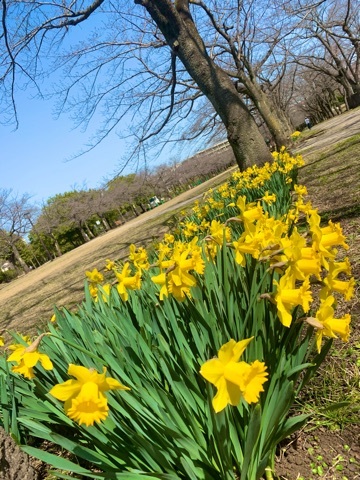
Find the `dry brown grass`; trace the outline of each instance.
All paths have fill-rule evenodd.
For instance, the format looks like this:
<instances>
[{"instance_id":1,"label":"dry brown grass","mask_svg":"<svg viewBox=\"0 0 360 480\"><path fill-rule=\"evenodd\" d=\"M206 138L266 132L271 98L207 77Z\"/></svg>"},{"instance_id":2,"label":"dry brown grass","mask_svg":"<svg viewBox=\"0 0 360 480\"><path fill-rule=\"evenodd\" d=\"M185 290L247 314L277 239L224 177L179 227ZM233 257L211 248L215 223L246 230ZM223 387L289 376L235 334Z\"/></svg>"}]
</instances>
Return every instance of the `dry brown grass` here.
<instances>
[{"instance_id":1,"label":"dry brown grass","mask_svg":"<svg viewBox=\"0 0 360 480\"><path fill-rule=\"evenodd\" d=\"M28 334L36 333L36 329L51 318L54 305L63 306L70 309L74 308L83 300L84 292L85 271L96 268L103 270L106 258L115 259L123 259L128 253L129 245L133 243L138 245L147 246L169 229L173 217L182 209L191 204L196 198L200 198L205 191L222 183L228 178L232 169L216 177L184 193L164 204L91 241L25 275L9 284L0 284L0 332L6 335L6 331L17 331Z\"/></svg>"}]
</instances>

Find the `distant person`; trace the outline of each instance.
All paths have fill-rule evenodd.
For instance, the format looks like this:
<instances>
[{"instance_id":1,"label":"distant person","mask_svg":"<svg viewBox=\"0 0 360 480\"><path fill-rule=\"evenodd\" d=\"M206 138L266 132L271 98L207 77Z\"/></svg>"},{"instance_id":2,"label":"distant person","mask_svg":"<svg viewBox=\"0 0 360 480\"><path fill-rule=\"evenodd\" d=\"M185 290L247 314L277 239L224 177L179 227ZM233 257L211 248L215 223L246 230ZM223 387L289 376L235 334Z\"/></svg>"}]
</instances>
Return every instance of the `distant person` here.
<instances>
[{"instance_id":1,"label":"distant person","mask_svg":"<svg viewBox=\"0 0 360 480\"><path fill-rule=\"evenodd\" d=\"M307 116L304 120L305 123L309 130L310 128L311 130L312 125L310 120Z\"/></svg>"}]
</instances>

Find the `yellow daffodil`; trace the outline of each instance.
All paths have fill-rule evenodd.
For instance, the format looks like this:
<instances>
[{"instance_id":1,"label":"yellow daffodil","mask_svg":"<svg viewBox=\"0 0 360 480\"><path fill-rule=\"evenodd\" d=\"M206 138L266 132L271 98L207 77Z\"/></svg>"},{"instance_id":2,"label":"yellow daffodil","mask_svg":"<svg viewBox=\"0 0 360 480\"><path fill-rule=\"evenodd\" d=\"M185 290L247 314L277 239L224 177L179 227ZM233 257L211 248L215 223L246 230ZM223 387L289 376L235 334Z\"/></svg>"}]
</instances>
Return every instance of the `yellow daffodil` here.
<instances>
[{"instance_id":1,"label":"yellow daffodil","mask_svg":"<svg viewBox=\"0 0 360 480\"><path fill-rule=\"evenodd\" d=\"M263 210L260 204L255 205L254 203L246 204L246 196L240 196L237 201L237 206L241 211L240 217L243 221L246 227L249 228L251 224L260 219L264 214Z\"/></svg>"},{"instance_id":2,"label":"yellow daffodil","mask_svg":"<svg viewBox=\"0 0 360 480\"><path fill-rule=\"evenodd\" d=\"M295 184L294 186L294 190L297 195L300 196L306 196L308 193L306 186Z\"/></svg>"},{"instance_id":3,"label":"yellow daffodil","mask_svg":"<svg viewBox=\"0 0 360 480\"><path fill-rule=\"evenodd\" d=\"M344 273L348 275L351 275L351 265L349 260L347 256L343 261L339 262L330 262L329 269L329 275L330 275L334 278L336 278L340 273Z\"/></svg>"},{"instance_id":4,"label":"yellow daffodil","mask_svg":"<svg viewBox=\"0 0 360 480\"><path fill-rule=\"evenodd\" d=\"M159 262L166 258L171 254L172 250L168 243L164 242L160 242L157 246L158 254L159 258Z\"/></svg>"},{"instance_id":5,"label":"yellow daffodil","mask_svg":"<svg viewBox=\"0 0 360 480\"><path fill-rule=\"evenodd\" d=\"M194 276L189 272L189 268L181 262L175 267L173 271L169 272L168 277L168 290L177 300L181 301L190 296L190 288L196 285L196 280Z\"/></svg>"},{"instance_id":6,"label":"yellow daffodil","mask_svg":"<svg viewBox=\"0 0 360 480\"><path fill-rule=\"evenodd\" d=\"M86 271L85 273L89 281L94 284L98 284L102 282L103 282L104 278L102 274L101 274L96 268L91 271Z\"/></svg>"},{"instance_id":7,"label":"yellow daffodil","mask_svg":"<svg viewBox=\"0 0 360 480\"><path fill-rule=\"evenodd\" d=\"M109 271L114 270L116 266L115 262L109 259L106 259L106 262L105 269Z\"/></svg>"},{"instance_id":8,"label":"yellow daffodil","mask_svg":"<svg viewBox=\"0 0 360 480\"><path fill-rule=\"evenodd\" d=\"M172 263L167 272L167 287L169 292L177 299L181 301L190 296L190 288L196 285L196 280L194 276L190 271L194 271L200 274L202 274L204 270L204 261L202 258L200 248L196 245L197 237L195 237L190 244L186 246L179 242L176 243L171 261Z\"/></svg>"},{"instance_id":9,"label":"yellow daffodil","mask_svg":"<svg viewBox=\"0 0 360 480\"><path fill-rule=\"evenodd\" d=\"M260 247L258 239L246 234L244 231L244 234L240 237L238 241L232 242L235 250L235 262L244 267L245 267L246 263L246 259L245 254L251 254L254 258L258 258L260 251Z\"/></svg>"},{"instance_id":10,"label":"yellow daffodil","mask_svg":"<svg viewBox=\"0 0 360 480\"><path fill-rule=\"evenodd\" d=\"M263 195L262 200L266 203L270 205L276 201L276 196L273 192L273 194L271 194L267 191L266 190L264 197Z\"/></svg>"},{"instance_id":11,"label":"yellow daffodil","mask_svg":"<svg viewBox=\"0 0 360 480\"><path fill-rule=\"evenodd\" d=\"M210 227L210 234L212 238L218 245L222 246L225 237L225 242L229 242L231 237L231 233L230 228L225 226L225 225L220 222L216 220L212 220Z\"/></svg>"},{"instance_id":12,"label":"yellow daffodil","mask_svg":"<svg viewBox=\"0 0 360 480\"><path fill-rule=\"evenodd\" d=\"M27 346L20 344L14 344L9 346L9 349L13 351L6 361L11 362L16 361L18 364L12 367L13 372L21 374L30 379L35 377L33 368L39 362L45 370L49 370L53 369L53 365L48 355L39 352L38 348L42 339L46 335L45 333L41 335L33 342L28 341Z\"/></svg>"},{"instance_id":13,"label":"yellow daffodil","mask_svg":"<svg viewBox=\"0 0 360 480\"><path fill-rule=\"evenodd\" d=\"M292 141L296 141L301 134L301 132L299 131L294 131L290 136L290 137Z\"/></svg>"},{"instance_id":14,"label":"yellow daffodil","mask_svg":"<svg viewBox=\"0 0 360 480\"><path fill-rule=\"evenodd\" d=\"M90 283L88 288L91 296L94 300L97 300L98 294L98 288L97 284Z\"/></svg>"},{"instance_id":15,"label":"yellow daffodil","mask_svg":"<svg viewBox=\"0 0 360 480\"><path fill-rule=\"evenodd\" d=\"M129 262L126 262L123 267L122 271L120 272L115 271L115 274L118 281L117 289L123 301L127 301L129 296L128 291L129 289L132 290L140 289L141 285L141 275L139 271L134 275L131 275L130 265Z\"/></svg>"},{"instance_id":16,"label":"yellow daffodil","mask_svg":"<svg viewBox=\"0 0 360 480\"><path fill-rule=\"evenodd\" d=\"M110 377L106 377L106 367L103 368L103 373L99 374L95 369L69 364L68 374L75 377L77 380L71 379L54 386L49 393L57 399L65 402L64 407L66 414L76 422L90 426L105 419L108 414L107 400L103 392L116 389L123 390L131 390L115 379Z\"/></svg>"},{"instance_id":17,"label":"yellow daffodil","mask_svg":"<svg viewBox=\"0 0 360 480\"><path fill-rule=\"evenodd\" d=\"M182 224L182 233L186 236L184 237L190 238L194 236L197 232L198 230L198 226L195 222L189 221L188 221Z\"/></svg>"},{"instance_id":18,"label":"yellow daffodil","mask_svg":"<svg viewBox=\"0 0 360 480\"><path fill-rule=\"evenodd\" d=\"M295 288L295 279L288 271L281 277L279 282L275 281L274 283L277 287L277 291L275 297L275 301L277 305L278 313L280 321L286 327L290 327L292 320L292 309L296 306L301 305L305 313L308 312L312 299L312 295L310 289L309 278L306 279L299 288Z\"/></svg>"},{"instance_id":19,"label":"yellow daffodil","mask_svg":"<svg viewBox=\"0 0 360 480\"><path fill-rule=\"evenodd\" d=\"M355 280L352 276L349 280L339 280L335 278L330 274L323 280L325 286L321 294L322 298L329 292L337 292L343 295L346 301L350 301L354 294L355 284Z\"/></svg>"},{"instance_id":20,"label":"yellow daffodil","mask_svg":"<svg viewBox=\"0 0 360 480\"><path fill-rule=\"evenodd\" d=\"M337 292L342 294L347 301L353 297L354 293L355 284L355 280L352 276L349 280L342 280L338 279L338 275L342 274L351 275L351 266L348 258L346 257L342 262L338 262L330 261L329 263L328 274L323 281L326 286L322 289L321 296L324 299L329 293L333 292Z\"/></svg>"},{"instance_id":21,"label":"yellow daffodil","mask_svg":"<svg viewBox=\"0 0 360 480\"><path fill-rule=\"evenodd\" d=\"M349 248L345 241L345 237L339 224L335 224L330 221L328 227L320 227L321 218L316 210L311 210L308 216L308 221L313 240L313 245L319 252L322 265L327 269L329 269L329 261L334 261L337 252L338 251L331 247L341 246L346 250Z\"/></svg>"},{"instance_id":22,"label":"yellow daffodil","mask_svg":"<svg viewBox=\"0 0 360 480\"><path fill-rule=\"evenodd\" d=\"M329 220L329 225L320 229L322 235L320 241L321 246L327 248L332 246L336 246L340 245L348 251L349 247L345 241L346 239L342 232L342 229L339 223L335 224Z\"/></svg>"},{"instance_id":23,"label":"yellow daffodil","mask_svg":"<svg viewBox=\"0 0 360 480\"><path fill-rule=\"evenodd\" d=\"M66 412L69 417L80 425L83 424L87 427L92 426L95 422L99 423L107 418L109 409L107 403L107 399L103 396L99 396L98 392L98 388L96 384L91 382L85 386L87 387L82 388L78 396L73 399L70 406Z\"/></svg>"},{"instance_id":24,"label":"yellow daffodil","mask_svg":"<svg viewBox=\"0 0 360 480\"><path fill-rule=\"evenodd\" d=\"M96 268L91 271L87 271L85 272L89 282L89 291L92 298L96 301L98 296L98 285L102 283L104 279L104 277Z\"/></svg>"},{"instance_id":25,"label":"yellow daffodil","mask_svg":"<svg viewBox=\"0 0 360 480\"><path fill-rule=\"evenodd\" d=\"M304 280L309 276L313 275L320 280L321 267L320 256L315 248L305 246L306 244L305 238L300 235L295 228L290 238L282 239L281 242L284 252L284 257L281 257L282 261L286 261L289 266L289 270L296 280Z\"/></svg>"},{"instance_id":26,"label":"yellow daffodil","mask_svg":"<svg viewBox=\"0 0 360 480\"><path fill-rule=\"evenodd\" d=\"M4 346L4 339L1 335L0 338L0 346Z\"/></svg>"},{"instance_id":27,"label":"yellow daffodil","mask_svg":"<svg viewBox=\"0 0 360 480\"><path fill-rule=\"evenodd\" d=\"M134 265L137 269L142 270L146 270L150 267L149 266L147 251L142 247L136 248L135 244L131 244L129 248L130 252L129 255L129 259Z\"/></svg>"},{"instance_id":28,"label":"yellow daffodil","mask_svg":"<svg viewBox=\"0 0 360 480\"><path fill-rule=\"evenodd\" d=\"M297 212L301 212L307 215L313 210L312 204L309 202L307 202L305 203L302 198L299 198L299 199L294 205L296 209Z\"/></svg>"},{"instance_id":29,"label":"yellow daffodil","mask_svg":"<svg viewBox=\"0 0 360 480\"><path fill-rule=\"evenodd\" d=\"M175 240L175 238L173 234L170 234L168 233L164 235L164 242L168 244L173 244Z\"/></svg>"},{"instance_id":30,"label":"yellow daffodil","mask_svg":"<svg viewBox=\"0 0 360 480\"><path fill-rule=\"evenodd\" d=\"M349 314L345 314L343 317L338 319L334 318L334 310L332 306L336 299L332 296L328 296L321 304L316 314L315 319L311 317L307 319L308 323L316 328L316 343L318 352L320 353L322 340L323 336L334 338L340 337L344 342L348 341L350 333L350 324L351 318Z\"/></svg>"},{"instance_id":31,"label":"yellow daffodil","mask_svg":"<svg viewBox=\"0 0 360 480\"><path fill-rule=\"evenodd\" d=\"M248 403L253 403L259 401L260 392L264 391L263 386L267 379L266 367L264 363L257 360L250 364L239 360L241 356L253 337L237 342L232 339L221 347L218 353L218 358L214 358L203 364L200 370L200 374L217 388L217 392L212 402L214 409L217 413L224 409L229 404L234 406L238 405L242 397Z\"/></svg>"}]
</instances>

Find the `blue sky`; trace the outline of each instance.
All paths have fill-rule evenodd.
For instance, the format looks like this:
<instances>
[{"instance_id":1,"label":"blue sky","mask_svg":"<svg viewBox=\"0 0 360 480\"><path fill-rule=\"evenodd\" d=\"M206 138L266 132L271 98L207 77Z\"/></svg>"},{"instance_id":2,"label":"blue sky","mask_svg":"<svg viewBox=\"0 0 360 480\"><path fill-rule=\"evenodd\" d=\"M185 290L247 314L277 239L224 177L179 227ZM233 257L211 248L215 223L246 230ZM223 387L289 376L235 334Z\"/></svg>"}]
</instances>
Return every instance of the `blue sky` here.
<instances>
[{"instance_id":1,"label":"blue sky","mask_svg":"<svg viewBox=\"0 0 360 480\"><path fill-rule=\"evenodd\" d=\"M65 113L57 120L53 114L56 100L43 100L32 97L34 90L20 90L17 84L15 92L15 98L20 126L14 131L11 126L0 125L0 189L12 189L14 194L30 193L33 202L39 206L50 197L74 189L97 188L121 170L121 163L127 152L127 144L116 135L115 131L93 150L76 158L74 156L85 149L101 125L102 118L94 117L91 124L92 131L84 132L80 129L74 129L74 123ZM74 44L84 38L98 22L95 16L81 25L68 32L64 46ZM180 161L185 153L182 145L169 145L155 162L148 161L149 167L175 159ZM51 92L51 83L62 78L59 72L51 77L49 84L45 80L41 87L45 94ZM135 170L137 166L129 167L122 173L126 174ZM49 59L42 57L45 67ZM125 124L120 126L126 133L127 125Z\"/></svg>"},{"instance_id":2,"label":"blue sky","mask_svg":"<svg viewBox=\"0 0 360 480\"><path fill-rule=\"evenodd\" d=\"M107 179L112 177L119 172L122 160L126 153L127 144L117 136L115 132L105 139L101 144L91 151L77 158L72 158L87 147L103 119L99 117L92 121L92 130L84 132L80 129L74 129L74 122L64 113L56 120L54 113L55 100L44 100L33 98L34 90L21 90L16 87L15 98L19 120L19 126L16 131L10 126L0 125L0 189L12 189L14 194L29 193L32 197L32 202L40 206L47 198L73 189L90 188L98 188ZM78 41L88 33L96 22L89 20L85 26L77 26L67 38L65 44ZM157 162L165 163L173 155L169 147L167 155L165 150ZM51 88L52 78L48 85L44 82L43 86L46 94ZM128 166L124 173L130 173L137 168ZM124 132L127 126L123 124Z\"/></svg>"},{"instance_id":3,"label":"blue sky","mask_svg":"<svg viewBox=\"0 0 360 480\"><path fill-rule=\"evenodd\" d=\"M74 130L72 120L63 115L60 119L55 119L52 113L53 102L27 98L23 92L18 97L19 128L15 131L10 127L0 126L1 151L0 156L0 188L13 189L13 193L28 193L32 195L34 203L40 204L49 197L76 188L88 188L99 187L103 181L114 173L118 169L126 145L114 134L92 151L72 160L68 160L83 149L89 141L92 132L81 132L79 128Z\"/></svg>"},{"instance_id":4,"label":"blue sky","mask_svg":"<svg viewBox=\"0 0 360 480\"><path fill-rule=\"evenodd\" d=\"M98 188L107 180L119 172L127 146L125 141L120 139L114 132L94 149L76 158L71 158L87 147L95 130L100 126L101 118L93 124L94 132L75 129L73 121L64 114L56 119L53 113L54 103L50 100L31 99L28 93L21 92L16 95L19 123L19 128L15 130L9 126L0 125L0 189L12 189L14 194L29 193L32 197L31 201L39 207L49 197L75 189ZM149 162L150 167L159 163L164 163L175 158L181 159L182 146L169 145L158 159ZM126 174L136 170L136 166L130 164L122 173Z\"/></svg>"}]
</instances>

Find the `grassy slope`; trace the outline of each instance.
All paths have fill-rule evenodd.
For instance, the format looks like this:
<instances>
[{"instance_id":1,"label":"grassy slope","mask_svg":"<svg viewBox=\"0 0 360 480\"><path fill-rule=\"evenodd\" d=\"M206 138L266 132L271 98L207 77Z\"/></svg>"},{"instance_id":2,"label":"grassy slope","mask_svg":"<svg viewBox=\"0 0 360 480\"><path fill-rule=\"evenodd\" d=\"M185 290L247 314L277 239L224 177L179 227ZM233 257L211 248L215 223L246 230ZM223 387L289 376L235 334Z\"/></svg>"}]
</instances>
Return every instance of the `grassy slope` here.
<instances>
[{"instance_id":1,"label":"grassy slope","mask_svg":"<svg viewBox=\"0 0 360 480\"><path fill-rule=\"evenodd\" d=\"M318 208L324 221L340 222L350 248L345 254L349 256L352 264L352 271L357 283L354 297L351 304L339 304L339 316L349 310L352 316L352 331L350 341L345 343L335 340L331 353L315 378L304 393L297 407L299 411L312 414L311 420L300 434L285 443L279 453L279 461L278 470L281 480L354 480L360 477L360 450L359 446L360 432L360 330L359 326L360 310L360 133L356 133L344 140L344 127L341 131L337 142L331 144L331 139L327 142L316 142L331 126L331 121L304 132L296 151L304 155L306 165L299 171L299 183L306 185L313 205ZM357 113L357 131L360 132L360 109ZM308 146L313 138L313 145Z\"/></svg>"},{"instance_id":2,"label":"grassy slope","mask_svg":"<svg viewBox=\"0 0 360 480\"><path fill-rule=\"evenodd\" d=\"M306 157L306 165L300 170L299 181L307 186L311 201L319 210L323 219L340 223L347 238L349 249L346 253L351 259L353 274L357 282L355 294L350 306L352 317L352 335L349 343L335 342L333 353L329 361L323 367L321 376L316 380L315 398L308 399L308 403L314 402L312 406L307 405L306 409L313 408L317 416L317 422L327 424L333 427L342 427L348 424L360 424L360 330L359 326L360 312L360 289L359 285L360 275L360 132L345 140L341 140L334 145L324 147L314 152ZM330 403L349 402L348 406L339 410L321 409ZM349 310L349 305L339 305L341 313Z\"/></svg>"},{"instance_id":3,"label":"grassy slope","mask_svg":"<svg viewBox=\"0 0 360 480\"><path fill-rule=\"evenodd\" d=\"M64 306L71 309L82 301L85 276L85 271L96 268L103 270L107 258L114 259L122 259L128 255L130 243L134 243L140 246L148 246L167 231L180 211L209 189L217 186L225 181L234 169L230 170L184 193L164 204L91 241L53 261L8 284L0 284L0 335L7 337L6 330L15 331L30 335L36 333L37 327L48 321L53 313L53 305Z\"/></svg>"}]
</instances>

